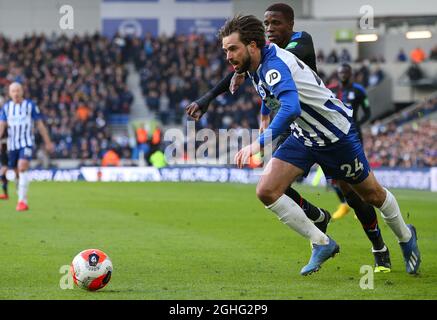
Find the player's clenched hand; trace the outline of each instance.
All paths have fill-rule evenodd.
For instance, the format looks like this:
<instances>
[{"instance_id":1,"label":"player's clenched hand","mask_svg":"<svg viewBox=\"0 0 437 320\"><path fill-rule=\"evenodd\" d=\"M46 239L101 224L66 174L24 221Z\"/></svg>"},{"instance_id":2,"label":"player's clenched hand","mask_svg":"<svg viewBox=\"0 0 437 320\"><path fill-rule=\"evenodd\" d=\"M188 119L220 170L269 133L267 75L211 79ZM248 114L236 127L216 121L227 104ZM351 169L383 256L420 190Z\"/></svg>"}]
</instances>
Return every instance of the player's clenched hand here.
<instances>
[{"instance_id":1,"label":"player's clenched hand","mask_svg":"<svg viewBox=\"0 0 437 320\"><path fill-rule=\"evenodd\" d=\"M205 113L196 101L195 101L191 103L185 108L187 114L195 120L198 121L203 115Z\"/></svg>"},{"instance_id":2,"label":"player's clenched hand","mask_svg":"<svg viewBox=\"0 0 437 320\"><path fill-rule=\"evenodd\" d=\"M247 164L248 163L251 156L259 152L260 150L260 146L257 140L255 142L241 149L235 156L234 160L238 168L243 168L245 164Z\"/></svg>"},{"instance_id":3,"label":"player's clenched hand","mask_svg":"<svg viewBox=\"0 0 437 320\"><path fill-rule=\"evenodd\" d=\"M233 78L232 76L231 83L229 89L233 95L244 82L245 80L245 74L242 74L234 73Z\"/></svg>"},{"instance_id":4,"label":"player's clenched hand","mask_svg":"<svg viewBox=\"0 0 437 320\"><path fill-rule=\"evenodd\" d=\"M48 153L49 151L50 155L52 153L55 151L55 147L53 143L51 142L47 143L46 143L45 147Z\"/></svg>"}]
</instances>

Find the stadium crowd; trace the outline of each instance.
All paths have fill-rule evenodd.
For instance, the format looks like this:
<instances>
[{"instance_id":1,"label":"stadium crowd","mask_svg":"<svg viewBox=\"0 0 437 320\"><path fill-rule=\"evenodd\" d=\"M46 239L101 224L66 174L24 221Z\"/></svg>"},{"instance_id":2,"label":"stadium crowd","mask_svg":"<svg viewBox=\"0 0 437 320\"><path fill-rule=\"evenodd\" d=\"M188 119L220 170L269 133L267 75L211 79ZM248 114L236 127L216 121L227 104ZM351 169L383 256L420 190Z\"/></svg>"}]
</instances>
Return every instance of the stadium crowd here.
<instances>
[{"instance_id":1,"label":"stadium crowd","mask_svg":"<svg viewBox=\"0 0 437 320\"><path fill-rule=\"evenodd\" d=\"M154 38L147 36L142 40L134 39L134 60L141 77L141 82L146 103L151 110L157 112L160 119L164 124L185 124L185 117L184 110L186 105L197 98L231 71L229 65L224 59L222 52L216 49L221 45L216 41L208 41L202 36L193 35L191 36L179 36ZM257 113L253 103L252 85L247 84L241 89L245 93L234 96L226 94L221 97L212 105L208 115L201 124L203 127L220 128L228 128L238 126L257 126Z\"/></svg>"},{"instance_id":2,"label":"stadium crowd","mask_svg":"<svg viewBox=\"0 0 437 320\"><path fill-rule=\"evenodd\" d=\"M112 149L122 158L129 159L135 154L128 144L128 139L114 139L108 127L108 121L111 114L129 114L133 96L126 86L127 71L125 62L133 61L140 75L143 94L147 105L164 125L182 125L186 124L185 106L205 92L232 70L225 60L218 41L210 41L199 35L150 37L126 39L116 35L111 40L97 34L78 37L31 35L16 41L0 36L0 103L6 99L7 85L15 80L24 84L26 96L35 101L45 115L50 134L56 146L53 158L90 159L97 165L107 150ZM372 130L365 133L366 150L374 166L427 166L436 165L436 144L431 133L436 132L435 121L424 122L419 127L414 123L401 126L399 125L414 118L413 114L405 114L389 125L379 126L376 122ZM211 105L209 111L197 124L198 128L225 129L258 128L258 117L260 101L249 80L233 95L225 94L217 98ZM377 85L385 76L378 63L385 60L378 57L375 61L362 61L354 72L354 80L366 87ZM328 86L338 81L335 71L328 75L323 72L323 63L352 62L351 54L344 48L338 55L334 50L327 57L320 50L317 55L320 76ZM426 113L435 111L437 103L435 99L418 106L418 112Z\"/></svg>"},{"instance_id":3,"label":"stadium crowd","mask_svg":"<svg viewBox=\"0 0 437 320\"><path fill-rule=\"evenodd\" d=\"M424 118L428 115L437 112L437 97L433 97L416 105L407 111L402 111L394 115L392 119L387 124L377 120L373 125L363 132L364 142L365 149L372 167L428 167L437 166L437 141L436 137L437 129L437 118Z\"/></svg>"},{"instance_id":4,"label":"stadium crowd","mask_svg":"<svg viewBox=\"0 0 437 320\"><path fill-rule=\"evenodd\" d=\"M127 147L119 145L112 139L107 124L110 113L128 113L133 98L126 85L127 73L123 63L125 58L123 48L115 42L97 34L70 38L63 36L30 35L18 40L11 40L0 35L0 102L5 102L8 85L15 81L22 83L25 89L25 97L34 100L45 116L45 121L55 146L54 158L91 159L98 164L103 152L110 148L116 148L124 155L129 156Z\"/></svg>"},{"instance_id":5,"label":"stadium crowd","mask_svg":"<svg viewBox=\"0 0 437 320\"><path fill-rule=\"evenodd\" d=\"M419 168L437 166L437 141L435 137L437 130L437 120L424 120L419 122L411 122L399 127L393 122L385 126L383 130L375 134L370 130L364 134L365 148L370 164L374 168L383 166L386 167L399 167L408 168L417 167Z\"/></svg>"},{"instance_id":6,"label":"stadium crowd","mask_svg":"<svg viewBox=\"0 0 437 320\"><path fill-rule=\"evenodd\" d=\"M208 41L200 35L164 37L154 38L149 35L142 39L134 39L132 48L135 63L140 74L143 91L148 107L157 113L161 121L165 124L181 124L185 123L184 108L189 102L194 100L223 78L226 74L232 71L228 63L224 60L224 56L218 48L220 43L213 41ZM257 118L260 101L254 92L251 82L247 80L236 95L224 94L213 103L201 125L202 127L221 128L249 127L256 128L258 124ZM371 65L366 60L354 73L356 82L360 83L365 87L378 84L383 78L384 74L380 67ZM351 62L351 56L347 50L343 49L339 58L335 52L332 63ZM322 79L328 85L337 81L337 76L335 71L328 75L323 72L322 68L319 72ZM323 53L319 51L319 62L324 63ZM332 60L327 58L329 64Z\"/></svg>"}]
</instances>

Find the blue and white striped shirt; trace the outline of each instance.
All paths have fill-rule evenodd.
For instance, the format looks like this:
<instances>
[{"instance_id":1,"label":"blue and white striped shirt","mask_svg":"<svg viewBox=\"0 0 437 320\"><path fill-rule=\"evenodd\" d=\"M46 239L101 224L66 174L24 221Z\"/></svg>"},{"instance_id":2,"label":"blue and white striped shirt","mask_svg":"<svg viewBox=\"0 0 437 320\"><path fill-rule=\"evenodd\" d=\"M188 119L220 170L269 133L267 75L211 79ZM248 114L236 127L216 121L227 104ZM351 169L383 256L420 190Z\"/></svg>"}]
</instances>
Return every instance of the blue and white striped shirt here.
<instances>
[{"instance_id":1,"label":"blue and white striped shirt","mask_svg":"<svg viewBox=\"0 0 437 320\"><path fill-rule=\"evenodd\" d=\"M7 122L8 134L7 146L9 151L17 150L21 148L30 147L34 146L33 121L42 120L42 115L38 107L30 100L24 99L19 105L10 100L6 102L0 112L0 121L4 121Z\"/></svg>"},{"instance_id":2,"label":"blue and white striped shirt","mask_svg":"<svg viewBox=\"0 0 437 320\"><path fill-rule=\"evenodd\" d=\"M333 94L313 71L293 54L273 44L271 44L262 49L262 58L261 63L255 75L251 75L257 91L263 99L262 114L268 114L274 105L280 108L269 127L273 139L284 132L284 126L288 126L290 117L286 112L294 112L295 118L291 124L292 134L309 147L321 147L330 145L336 142L348 133L352 122L352 108L344 104L339 100ZM282 110L278 102L272 103L271 98L276 99L287 93L292 93L292 101L285 100L289 106L288 111ZM263 143L264 136L260 135L260 143Z\"/></svg>"}]
</instances>

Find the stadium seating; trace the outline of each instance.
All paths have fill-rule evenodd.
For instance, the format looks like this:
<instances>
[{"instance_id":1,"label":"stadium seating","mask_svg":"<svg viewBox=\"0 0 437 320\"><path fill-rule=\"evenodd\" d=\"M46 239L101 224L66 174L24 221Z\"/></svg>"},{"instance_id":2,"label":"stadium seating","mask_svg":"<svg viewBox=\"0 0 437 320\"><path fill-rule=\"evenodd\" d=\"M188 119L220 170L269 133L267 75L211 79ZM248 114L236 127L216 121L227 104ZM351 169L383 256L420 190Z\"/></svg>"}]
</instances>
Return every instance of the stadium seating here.
<instances>
[{"instance_id":1,"label":"stadium seating","mask_svg":"<svg viewBox=\"0 0 437 320\"><path fill-rule=\"evenodd\" d=\"M186 119L184 107L205 92L231 71L216 41L209 41L200 35L163 37L154 38L147 34L144 38L122 39L118 36L108 39L98 34L75 37L34 35L17 40L13 40L0 36L0 92L4 92L11 81L21 81L25 86L26 96L36 101L45 115L51 136L56 145L55 158L87 160L99 164L103 155L111 147L123 158L130 158L133 151L127 142L111 136L110 124L127 124L133 97L126 84L127 73L126 62L133 61L140 75L142 92L147 106L163 125L184 126ZM373 166L423 167L436 165L436 144L428 133L436 129L436 120L421 121L419 126L413 120L437 110L437 98L433 98L401 113L389 122L376 122L373 127L365 132L365 146ZM260 101L248 80L234 96L230 94L222 95L211 104L208 114L198 124L198 128L236 128L258 128L258 114ZM377 85L385 76L381 68L364 62L355 65L355 81L366 87ZM323 52L318 53L319 74L327 85L337 81L335 70L331 66L329 75L324 73L324 67L335 62L351 62L350 54L344 49L340 54L333 52L325 59ZM374 60L379 63L385 61L381 57Z\"/></svg>"},{"instance_id":2,"label":"stadium seating","mask_svg":"<svg viewBox=\"0 0 437 320\"><path fill-rule=\"evenodd\" d=\"M437 96L435 95L425 101L420 102L381 121L376 121L372 126L367 128L363 133L365 149L371 163L372 167L403 167L407 168L416 167L420 168L427 167L432 167L437 165L437 142L435 138L435 133L437 129Z\"/></svg>"},{"instance_id":3,"label":"stadium seating","mask_svg":"<svg viewBox=\"0 0 437 320\"><path fill-rule=\"evenodd\" d=\"M132 96L126 86L127 73L123 64L124 60L122 49L114 42L97 34L90 36L77 36L70 38L63 36L30 35L18 40L13 40L0 36L0 92L6 92L8 84L14 81L23 82L25 90L25 96L36 102L46 117L46 121L51 136L56 146L54 158L91 159L98 163L106 149L111 146L117 149L120 153L126 154L122 147L112 140L111 134L108 128L108 122L112 114L128 114Z\"/></svg>"}]
</instances>

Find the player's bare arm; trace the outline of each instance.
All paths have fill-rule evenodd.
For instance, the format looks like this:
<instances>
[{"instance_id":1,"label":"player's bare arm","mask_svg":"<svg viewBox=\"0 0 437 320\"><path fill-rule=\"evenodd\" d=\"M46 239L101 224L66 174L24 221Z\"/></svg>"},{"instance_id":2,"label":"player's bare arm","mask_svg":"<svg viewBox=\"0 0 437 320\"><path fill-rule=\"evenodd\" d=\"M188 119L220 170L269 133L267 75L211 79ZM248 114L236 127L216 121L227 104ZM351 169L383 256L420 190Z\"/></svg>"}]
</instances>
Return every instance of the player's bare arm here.
<instances>
[{"instance_id":1,"label":"player's bare arm","mask_svg":"<svg viewBox=\"0 0 437 320\"><path fill-rule=\"evenodd\" d=\"M260 134L265 131L268 127L270 123L270 115L265 115L261 114L260 117L260 126L259 130Z\"/></svg>"},{"instance_id":2,"label":"player's bare arm","mask_svg":"<svg viewBox=\"0 0 437 320\"><path fill-rule=\"evenodd\" d=\"M7 126L7 122L3 121L0 121L0 137L3 136L3 135L5 131Z\"/></svg>"},{"instance_id":3,"label":"player's bare arm","mask_svg":"<svg viewBox=\"0 0 437 320\"><path fill-rule=\"evenodd\" d=\"M48 131L42 120L38 120L37 122L36 120L36 125L44 141L46 149L49 153L52 153L54 150L54 145L51 140L49 136Z\"/></svg>"},{"instance_id":4,"label":"player's bare arm","mask_svg":"<svg viewBox=\"0 0 437 320\"><path fill-rule=\"evenodd\" d=\"M246 76L247 75L243 74L234 73L233 77L232 77L230 85L229 90L232 94L236 94L235 93L241 85L245 82L246 78Z\"/></svg>"}]
</instances>

